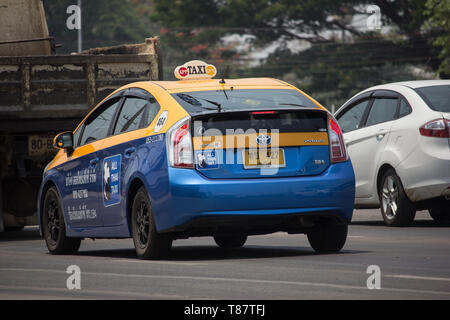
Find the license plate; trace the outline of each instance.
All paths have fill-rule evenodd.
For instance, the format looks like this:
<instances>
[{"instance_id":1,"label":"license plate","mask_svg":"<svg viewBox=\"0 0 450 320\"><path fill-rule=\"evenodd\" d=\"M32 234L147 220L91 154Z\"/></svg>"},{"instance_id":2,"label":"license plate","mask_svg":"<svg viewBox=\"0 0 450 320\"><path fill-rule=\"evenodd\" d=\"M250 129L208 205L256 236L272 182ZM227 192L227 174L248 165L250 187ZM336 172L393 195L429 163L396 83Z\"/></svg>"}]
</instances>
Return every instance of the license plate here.
<instances>
[{"instance_id":1,"label":"license plate","mask_svg":"<svg viewBox=\"0 0 450 320\"><path fill-rule=\"evenodd\" d=\"M53 155L57 151L53 146L53 137L49 135L31 135L33 136L29 136L28 143L28 155L31 156L42 156Z\"/></svg>"},{"instance_id":2,"label":"license plate","mask_svg":"<svg viewBox=\"0 0 450 320\"><path fill-rule=\"evenodd\" d=\"M259 149L253 149L243 150L243 164L245 169L260 168L274 168L285 167L285 163L284 150L280 148L261 148Z\"/></svg>"}]
</instances>

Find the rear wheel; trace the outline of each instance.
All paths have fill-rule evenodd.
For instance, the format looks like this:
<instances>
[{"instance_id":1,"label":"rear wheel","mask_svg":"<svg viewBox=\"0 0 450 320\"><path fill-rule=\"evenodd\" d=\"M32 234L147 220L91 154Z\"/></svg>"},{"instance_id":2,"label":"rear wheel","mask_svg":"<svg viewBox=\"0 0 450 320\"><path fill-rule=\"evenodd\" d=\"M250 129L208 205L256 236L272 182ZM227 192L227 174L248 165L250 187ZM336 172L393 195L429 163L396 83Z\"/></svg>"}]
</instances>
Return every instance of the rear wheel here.
<instances>
[{"instance_id":1,"label":"rear wheel","mask_svg":"<svg viewBox=\"0 0 450 320\"><path fill-rule=\"evenodd\" d=\"M214 236L214 239L217 245L221 248L227 249L236 248L242 247L245 243L247 239L247 235L225 235L227 236L220 235L222 236Z\"/></svg>"},{"instance_id":2,"label":"rear wheel","mask_svg":"<svg viewBox=\"0 0 450 320\"><path fill-rule=\"evenodd\" d=\"M442 206L433 208L431 208L428 210L431 217L437 222L450 222L450 206L445 207L443 204Z\"/></svg>"},{"instance_id":3,"label":"rear wheel","mask_svg":"<svg viewBox=\"0 0 450 320\"><path fill-rule=\"evenodd\" d=\"M144 187L141 187L137 192L134 198L133 202L131 215L132 231L133 240L138 258L147 260L152 259L159 259L166 255L170 250L172 244L172 240L168 235L157 233L153 214L149 198Z\"/></svg>"},{"instance_id":4,"label":"rear wheel","mask_svg":"<svg viewBox=\"0 0 450 320\"><path fill-rule=\"evenodd\" d=\"M44 199L43 208L42 224L43 228L43 234L48 249L51 254L72 254L77 252L81 243L82 238L66 238L64 217L61 204L57 190L52 186L47 192Z\"/></svg>"},{"instance_id":5,"label":"rear wheel","mask_svg":"<svg viewBox=\"0 0 450 320\"><path fill-rule=\"evenodd\" d=\"M337 252L341 250L345 244L347 236L348 230L348 225L344 224L329 223L320 225L313 231L307 234L308 240L312 248L318 253L330 253Z\"/></svg>"},{"instance_id":6,"label":"rear wheel","mask_svg":"<svg viewBox=\"0 0 450 320\"><path fill-rule=\"evenodd\" d=\"M393 226L397 227L404 226L409 226L414 220L416 209L414 205L408 198L405 192L399 177L398 177L393 169L389 169L384 175L381 182L380 197L380 206L383 219L388 226Z\"/></svg>"}]
</instances>

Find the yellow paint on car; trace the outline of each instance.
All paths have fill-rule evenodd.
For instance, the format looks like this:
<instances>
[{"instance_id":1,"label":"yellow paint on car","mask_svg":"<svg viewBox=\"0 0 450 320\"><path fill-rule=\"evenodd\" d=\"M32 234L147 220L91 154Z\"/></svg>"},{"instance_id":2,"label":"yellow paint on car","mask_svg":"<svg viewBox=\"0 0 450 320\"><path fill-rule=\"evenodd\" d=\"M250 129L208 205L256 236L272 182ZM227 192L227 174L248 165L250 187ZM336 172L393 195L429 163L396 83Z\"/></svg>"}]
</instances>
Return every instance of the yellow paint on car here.
<instances>
[{"instance_id":1,"label":"yellow paint on car","mask_svg":"<svg viewBox=\"0 0 450 320\"><path fill-rule=\"evenodd\" d=\"M193 138L194 150L221 149L228 149L255 148L259 147L255 139L262 133L255 133L211 136L201 136ZM268 132L267 135L272 137L272 142L266 146L269 147L278 147L301 146L313 146L328 145L328 134L325 132L304 132L282 133L275 134Z\"/></svg>"},{"instance_id":2,"label":"yellow paint on car","mask_svg":"<svg viewBox=\"0 0 450 320\"><path fill-rule=\"evenodd\" d=\"M158 118L164 111L168 112L167 120L157 134L166 133L169 128L181 119L190 115L178 104L178 102L170 95L174 93L215 90L264 89L291 89L296 90L310 99L321 109L327 110L312 98L300 90L289 84L280 80L268 78L246 78L244 79L225 79L225 83L220 83L220 79L191 80L171 81L148 81L131 83L120 88L111 93L89 112L87 116L83 119L74 131L80 130L82 124L89 115L108 98L118 92L130 88L139 88L147 91L157 100L161 107L159 112L150 125L146 128L141 129L116 135L75 148L74 152L69 154L64 150L60 150L55 157L52 162L48 165L47 170L62 164L66 162L115 145L155 134L154 129ZM328 137L327 133L318 132L320 133L281 133L279 136L279 146L310 145L328 145ZM248 147L248 145L239 141L256 140L256 134L244 136L237 135L228 137L227 141L235 140L239 147ZM196 137L194 140L194 149L206 149L206 142L200 140ZM302 143L306 140L315 140L323 142ZM222 147L226 142L223 137L217 139L222 141Z\"/></svg>"}]
</instances>

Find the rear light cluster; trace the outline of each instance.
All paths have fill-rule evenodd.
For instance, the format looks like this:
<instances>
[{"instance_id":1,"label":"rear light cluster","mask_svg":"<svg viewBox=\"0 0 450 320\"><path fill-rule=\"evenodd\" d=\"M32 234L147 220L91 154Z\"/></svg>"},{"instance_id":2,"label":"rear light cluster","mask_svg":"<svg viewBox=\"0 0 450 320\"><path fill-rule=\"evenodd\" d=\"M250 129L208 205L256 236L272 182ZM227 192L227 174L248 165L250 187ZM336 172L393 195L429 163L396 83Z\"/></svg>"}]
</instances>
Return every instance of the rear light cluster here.
<instances>
[{"instance_id":1,"label":"rear light cluster","mask_svg":"<svg viewBox=\"0 0 450 320\"><path fill-rule=\"evenodd\" d=\"M167 149L169 161L170 166L174 167L183 168L194 168L193 155L192 137L190 131L190 123L189 118L185 118L175 124L168 132L167 139Z\"/></svg>"},{"instance_id":2,"label":"rear light cluster","mask_svg":"<svg viewBox=\"0 0 450 320\"><path fill-rule=\"evenodd\" d=\"M419 128L420 134L423 136L432 137L449 138L450 136L450 120L446 119L438 119L428 122Z\"/></svg>"},{"instance_id":3,"label":"rear light cluster","mask_svg":"<svg viewBox=\"0 0 450 320\"><path fill-rule=\"evenodd\" d=\"M329 128L328 128L330 144L330 153L331 163L343 162L348 160L346 148L344 142L342 132L337 122L333 117L329 117Z\"/></svg>"}]
</instances>

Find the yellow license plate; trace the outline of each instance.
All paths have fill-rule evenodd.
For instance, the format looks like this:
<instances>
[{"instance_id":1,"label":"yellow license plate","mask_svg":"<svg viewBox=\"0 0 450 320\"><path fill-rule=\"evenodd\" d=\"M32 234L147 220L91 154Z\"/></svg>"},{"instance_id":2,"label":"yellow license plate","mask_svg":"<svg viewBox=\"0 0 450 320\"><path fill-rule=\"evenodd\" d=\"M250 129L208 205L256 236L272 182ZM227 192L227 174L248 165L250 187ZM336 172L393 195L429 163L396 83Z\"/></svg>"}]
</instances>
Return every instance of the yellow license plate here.
<instances>
[{"instance_id":1,"label":"yellow license plate","mask_svg":"<svg viewBox=\"0 0 450 320\"><path fill-rule=\"evenodd\" d=\"M285 167L285 163L284 150L280 148L262 148L256 149L243 150L243 162L244 168L248 169L255 168L272 168Z\"/></svg>"}]
</instances>

